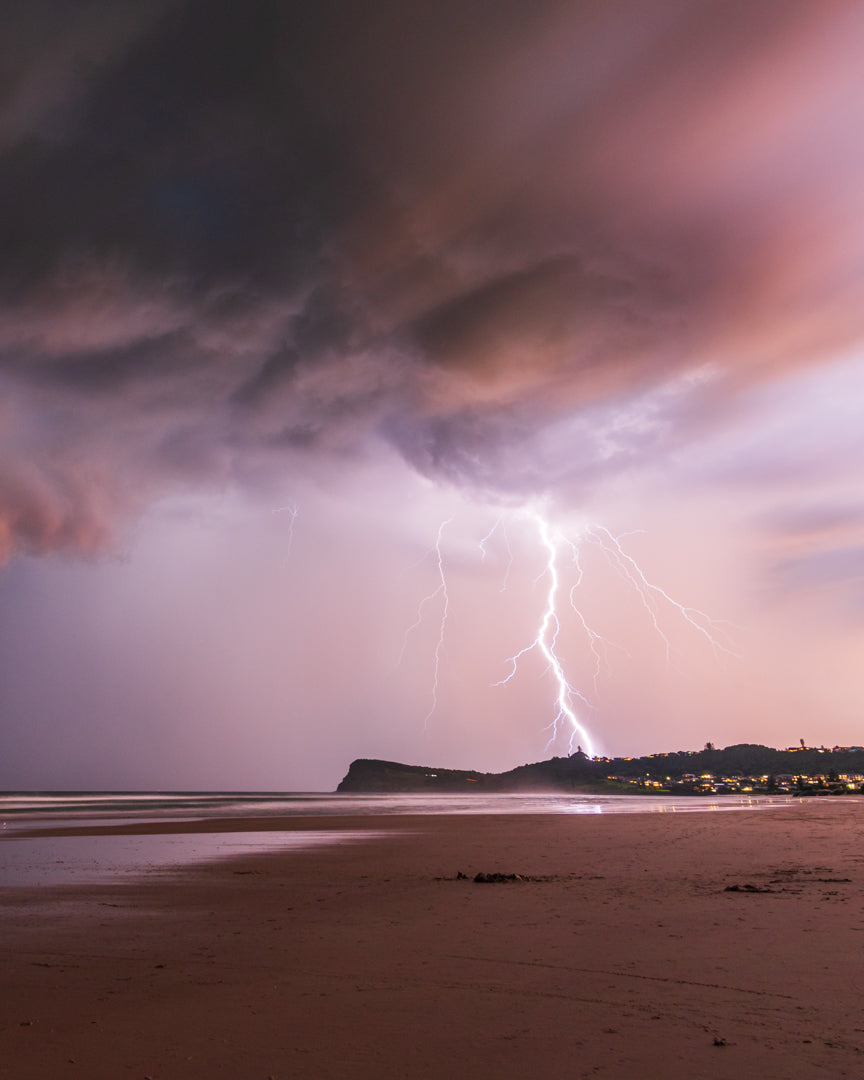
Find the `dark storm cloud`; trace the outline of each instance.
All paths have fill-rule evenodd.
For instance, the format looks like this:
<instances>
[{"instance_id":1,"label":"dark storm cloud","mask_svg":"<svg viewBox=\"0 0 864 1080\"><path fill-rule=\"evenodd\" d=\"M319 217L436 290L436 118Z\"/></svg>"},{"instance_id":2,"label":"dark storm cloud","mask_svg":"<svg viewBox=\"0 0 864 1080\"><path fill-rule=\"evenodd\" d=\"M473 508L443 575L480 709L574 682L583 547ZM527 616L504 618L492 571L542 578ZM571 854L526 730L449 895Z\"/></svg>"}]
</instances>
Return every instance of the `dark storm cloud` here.
<instances>
[{"instance_id":1,"label":"dark storm cloud","mask_svg":"<svg viewBox=\"0 0 864 1080\"><path fill-rule=\"evenodd\" d=\"M172 6L115 60L85 79L78 110L71 116L61 138L47 139L36 129L6 153L0 181L0 197L15 213L4 213L0 228L7 287L42 279L56 270L58 257L121 257L143 276L171 277L176 287L199 290L205 282L223 280L290 284L308 273L308 260L320 242L321 221L338 219L344 169L324 128L311 123L291 85L290 56L284 56L285 31L274 4L248 6L214 3Z\"/></svg>"},{"instance_id":2,"label":"dark storm cloud","mask_svg":"<svg viewBox=\"0 0 864 1080\"><path fill-rule=\"evenodd\" d=\"M605 322L610 308L624 321L627 315L625 304L631 291L626 283L588 272L572 256L556 258L497 277L465 292L425 313L417 322L414 335L421 349L439 363L494 368L501 351L527 343L534 348L548 342L568 342L594 319ZM588 365L599 362L602 358L589 356L579 357Z\"/></svg>"},{"instance_id":3,"label":"dark storm cloud","mask_svg":"<svg viewBox=\"0 0 864 1080\"><path fill-rule=\"evenodd\" d=\"M856 339L861 331L857 226L863 166L854 104L863 92L854 4L684 2L542 3L299 3L223 0L67 4L38 0L10 18L6 32L0 124L0 385L7 419L0 500L5 550L98 547L121 517L176 480L221 481L297 454L348 456L384 436L426 474L493 491L528 491L544 479L577 488L697 429L710 418L703 393L683 390L692 371L710 372L719 390L779 373ZM543 442L550 424L567 438Z\"/></svg>"}]
</instances>

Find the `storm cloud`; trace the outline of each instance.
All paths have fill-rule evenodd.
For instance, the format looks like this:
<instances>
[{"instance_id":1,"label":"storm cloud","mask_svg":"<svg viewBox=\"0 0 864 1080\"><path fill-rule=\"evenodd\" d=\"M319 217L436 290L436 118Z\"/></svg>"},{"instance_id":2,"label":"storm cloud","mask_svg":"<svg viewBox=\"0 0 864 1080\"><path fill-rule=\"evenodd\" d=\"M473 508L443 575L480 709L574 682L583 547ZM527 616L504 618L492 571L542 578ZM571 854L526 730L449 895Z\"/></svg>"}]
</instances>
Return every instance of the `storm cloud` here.
<instances>
[{"instance_id":1,"label":"storm cloud","mask_svg":"<svg viewBox=\"0 0 864 1080\"><path fill-rule=\"evenodd\" d=\"M832 359L860 339L862 145L857 105L864 91L861 8L852 2L682 2L405 4L177 2L63 4L37 0L9 21L5 34L0 111L0 552L99 551L158 494L184 485L213 485L287 469L338 468L387 444L427 476L504 497L550 486L576 491L713 429L743 387Z\"/></svg>"}]
</instances>

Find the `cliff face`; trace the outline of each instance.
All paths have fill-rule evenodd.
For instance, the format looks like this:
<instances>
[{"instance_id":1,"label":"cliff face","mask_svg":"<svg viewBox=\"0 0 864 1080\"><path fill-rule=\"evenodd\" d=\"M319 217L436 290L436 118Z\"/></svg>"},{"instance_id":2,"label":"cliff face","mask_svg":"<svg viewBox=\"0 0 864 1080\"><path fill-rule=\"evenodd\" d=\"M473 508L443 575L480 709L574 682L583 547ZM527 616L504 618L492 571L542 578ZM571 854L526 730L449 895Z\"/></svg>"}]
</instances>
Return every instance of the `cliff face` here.
<instances>
[{"instance_id":1,"label":"cliff face","mask_svg":"<svg viewBox=\"0 0 864 1080\"><path fill-rule=\"evenodd\" d=\"M491 774L425 767L372 759L357 759L350 764L349 771L337 787L337 792L365 792L464 791L472 789L486 789L486 781Z\"/></svg>"}]
</instances>

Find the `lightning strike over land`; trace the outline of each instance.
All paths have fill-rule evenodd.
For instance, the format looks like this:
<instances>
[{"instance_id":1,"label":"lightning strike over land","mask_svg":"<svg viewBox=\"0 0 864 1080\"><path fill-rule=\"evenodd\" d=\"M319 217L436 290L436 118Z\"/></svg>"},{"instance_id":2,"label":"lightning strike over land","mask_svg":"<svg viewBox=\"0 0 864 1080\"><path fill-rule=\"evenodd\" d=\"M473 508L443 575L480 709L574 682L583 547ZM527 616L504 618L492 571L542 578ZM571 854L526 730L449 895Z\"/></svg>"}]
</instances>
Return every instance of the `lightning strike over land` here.
<instances>
[{"instance_id":1,"label":"lightning strike over land","mask_svg":"<svg viewBox=\"0 0 864 1080\"><path fill-rule=\"evenodd\" d=\"M581 558L586 545L594 545L625 585L635 591L645 609L653 627L665 647L668 662L673 658L673 647L661 623L661 607L666 604L709 642L715 655L737 655L718 637L717 624L703 611L680 603L648 578L635 559L622 547L621 538L597 523L582 523L574 540L551 524L539 509L529 506L517 512L518 518L531 522L546 558L534 581L535 588L546 581L545 603L532 641L508 658L510 672L492 686L506 686L517 675L521 660L533 651L544 658L544 675L551 675L555 689L553 718L546 728L551 732L546 749L562 735L567 737L569 753L578 745L592 758L596 753L596 743L579 713L594 707L584 693L568 679L559 645L562 628L560 609L563 573L569 573L572 583L567 594L567 606L584 633L592 661L595 696L601 675L610 668L608 649L614 648L629 656L629 652L594 629L577 603L577 592L587 577ZM445 527L451 523L451 517L440 524L434 546L426 556L435 555L438 580L437 587L421 600L415 622L406 630L400 659L401 663L410 634L422 623L426 607L441 596L441 614L433 661L432 703L423 723L425 728L438 705L439 676L446 623L449 612L449 599L442 546ZM477 543L485 563L489 541L499 530L507 553L507 567L501 591L505 593L514 557L503 514ZM569 559L562 558L569 550Z\"/></svg>"},{"instance_id":2,"label":"lightning strike over land","mask_svg":"<svg viewBox=\"0 0 864 1080\"><path fill-rule=\"evenodd\" d=\"M562 538L556 533L551 532L547 521L535 511L529 514L536 524L542 545L546 550L548 557L545 569L538 579L548 575L549 583L546 604L536 636L531 643L510 657L511 671L504 679L498 681L495 686L505 686L516 674L520 658L536 649L543 655L557 685L556 705L557 711L550 725L552 733L547 746L552 744L558 736L560 724L566 719L571 725L569 744L571 753L575 739L579 736L589 757L595 756L591 737L577 715L574 703L577 699L588 707L587 699L567 680L561 660L556 650L560 627L557 611L557 596L560 583L558 569L558 547Z\"/></svg>"}]
</instances>

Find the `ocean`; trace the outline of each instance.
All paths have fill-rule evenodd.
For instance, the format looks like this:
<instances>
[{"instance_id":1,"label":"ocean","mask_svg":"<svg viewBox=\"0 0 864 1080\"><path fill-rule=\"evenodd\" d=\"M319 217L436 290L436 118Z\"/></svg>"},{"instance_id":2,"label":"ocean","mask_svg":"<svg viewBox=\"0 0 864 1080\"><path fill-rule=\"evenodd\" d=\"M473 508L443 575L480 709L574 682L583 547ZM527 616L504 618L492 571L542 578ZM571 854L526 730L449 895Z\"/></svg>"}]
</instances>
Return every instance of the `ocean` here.
<instances>
[{"instance_id":1,"label":"ocean","mask_svg":"<svg viewBox=\"0 0 864 1080\"><path fill-rule=\"evenodd\" d=\"M0 888L79 884L121 879L134 880L145 875L174 873L197 862L268 850L296 850L314 845L350 843L380 835L374 820L384 815L487 814L576 814L683 813L764 809L799 802L788 797L737 796L703 797L537 794L476 794L457 795L397 794L343 795L315 793L245 792L0 792ZM166 833L74 835L64 830L127 824L181 823L222 818L288 818L297 817L368 817L369 828L282 830L269 827L260 831L174 832ZM28 833L50 829L55 836L33 836Z\"/></svg>"}]
</instances>

